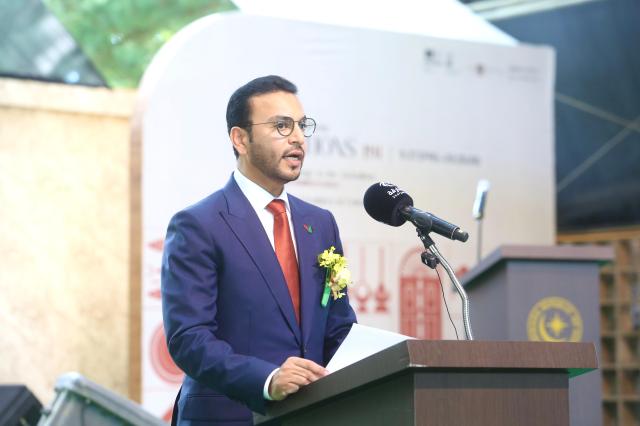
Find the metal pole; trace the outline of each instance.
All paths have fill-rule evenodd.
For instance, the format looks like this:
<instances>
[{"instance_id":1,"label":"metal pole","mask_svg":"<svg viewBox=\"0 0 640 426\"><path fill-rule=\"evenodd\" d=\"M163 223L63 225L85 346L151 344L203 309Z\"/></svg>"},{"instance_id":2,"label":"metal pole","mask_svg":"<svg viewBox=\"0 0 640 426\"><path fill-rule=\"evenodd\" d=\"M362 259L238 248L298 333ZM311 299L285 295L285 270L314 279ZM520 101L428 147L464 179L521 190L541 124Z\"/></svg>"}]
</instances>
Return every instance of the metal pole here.
<instances>
[{"instance_id":1,"label":"metal pole","mask_svg":"<svg viewBox=\"0 0 640 426\"><path fill-rule=\"evenodd\" d=\"M441 254L433 242L428 248L437 258L441 264L442 264L459 294L462 300L463 310L463 323L467 340L473 340L473 336L470 323L470 315L469 300L466 292L456 277L451 267L444 257Z\"/></svg>"},{"instance_id":2,"label":"metal pole","mask_svg":"<svg viewBox=\"0 0 640 426\"><path fill-rule=\"evenodd\" d=\"M470 316L469 301L466 292L456 277L454 272L449 264L439 251L435 245L435 243L426 232L419 228L415 228L419 237L423 243L424 247L432 253L443 266L454 285L461 298L463 307L463 323L467 340L473 340L473 336L470 324ZM435 269L436 265L434 262L433 266L427 265Z\"/></svg>"}]
</instances>

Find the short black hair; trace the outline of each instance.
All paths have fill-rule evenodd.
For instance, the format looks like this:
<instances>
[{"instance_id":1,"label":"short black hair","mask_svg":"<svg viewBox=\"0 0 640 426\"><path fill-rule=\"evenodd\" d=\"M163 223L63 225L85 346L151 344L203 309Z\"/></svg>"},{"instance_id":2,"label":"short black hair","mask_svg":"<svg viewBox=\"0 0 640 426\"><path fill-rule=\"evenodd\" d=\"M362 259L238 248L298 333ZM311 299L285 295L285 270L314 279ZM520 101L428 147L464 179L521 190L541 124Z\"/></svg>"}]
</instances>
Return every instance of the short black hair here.
<instances>
[{"instance_id":1,"label":"short black hair","mask_svg":"<svg viewBox=\"0 0 640 426\"><path fill-rule=\"evenodd\" d=\"M251 97L269 93L281 91L293 94L297 94L297 87L291 82L282 77L274 75L269 75L252 80L239 88L233 93L229 100L226 113L227 129L229 134L233 127L238 127L245 128L249 124L250 108L249 101ZM234 153L237 159L239 154L234 147Z\"/></svg>"}]
</instances>

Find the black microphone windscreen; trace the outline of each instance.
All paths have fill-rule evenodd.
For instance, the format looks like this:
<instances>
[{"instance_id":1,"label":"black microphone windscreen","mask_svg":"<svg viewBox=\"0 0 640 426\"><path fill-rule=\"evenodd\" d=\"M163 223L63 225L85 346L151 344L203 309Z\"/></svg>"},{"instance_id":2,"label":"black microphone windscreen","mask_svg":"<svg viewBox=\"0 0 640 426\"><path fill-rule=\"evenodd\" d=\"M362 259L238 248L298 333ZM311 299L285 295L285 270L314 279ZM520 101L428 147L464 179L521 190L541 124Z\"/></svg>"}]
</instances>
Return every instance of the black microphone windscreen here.
<instances>
[{"instance_id":1,"label":"black microphone windscreen","mask_svg":"<svg viewBox=\"0 0 640 426\"><path fill-rule=\"evenodd\" d=\"M377 221L393 226L399 226L405 223L406 219L401 215L400 210L404 207L409 206L413 206L413 200L407 193L392 184L383 182L372 184L364 194L364 205L365 209L370 216Z\"/></svg>"}]
</instances>

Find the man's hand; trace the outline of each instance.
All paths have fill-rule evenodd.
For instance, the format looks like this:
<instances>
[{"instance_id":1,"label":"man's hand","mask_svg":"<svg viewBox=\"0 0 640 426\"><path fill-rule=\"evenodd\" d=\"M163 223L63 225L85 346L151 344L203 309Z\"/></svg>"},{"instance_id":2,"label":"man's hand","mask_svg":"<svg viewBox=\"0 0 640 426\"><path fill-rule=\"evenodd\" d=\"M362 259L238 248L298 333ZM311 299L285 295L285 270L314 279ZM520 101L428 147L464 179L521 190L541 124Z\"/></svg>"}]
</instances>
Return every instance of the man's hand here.
<instances>
[{"instance_id":1,"label":"man's hand","mask_svg":"<svg viewBox=\"0 0 640 426\"><path fill-rule=\"evenodd\" d=\"M290 394L297 392L301 387L309 384L323 377L329 373L326 369L312 361L297 357L289 357L282 365L272 378L269 387L269 393L272 399L277 401L282 400Z\"/></svg>"}]
</instances>

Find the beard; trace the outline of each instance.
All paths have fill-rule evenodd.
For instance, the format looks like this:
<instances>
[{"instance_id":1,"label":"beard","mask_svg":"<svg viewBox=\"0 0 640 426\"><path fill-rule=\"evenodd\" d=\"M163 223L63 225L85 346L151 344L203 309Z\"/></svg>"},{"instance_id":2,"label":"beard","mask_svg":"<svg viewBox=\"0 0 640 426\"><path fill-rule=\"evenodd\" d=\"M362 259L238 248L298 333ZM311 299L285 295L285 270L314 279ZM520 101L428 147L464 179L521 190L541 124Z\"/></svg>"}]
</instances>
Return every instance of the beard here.
<instances>
[{"instance_id":1,"label":"beard","mask_svg":"<svg viewBox=\"0 0 640 426\"><path fill-rule=\"evenodd\" d=\"M300 165L292 167L288 165L283 153L278 152L272 149L268 149L267 145L263 142L255 142L251 134L249 136L249 142L252 148L248 153L249 163L264 176L273 181L283 184L297 180L300 175L303 163L303 159L300 160ZM299 149L302 150L301 146Z\"/></svg>"}]
</instances>

